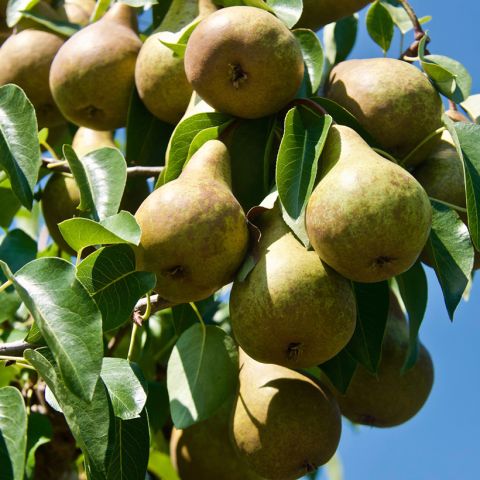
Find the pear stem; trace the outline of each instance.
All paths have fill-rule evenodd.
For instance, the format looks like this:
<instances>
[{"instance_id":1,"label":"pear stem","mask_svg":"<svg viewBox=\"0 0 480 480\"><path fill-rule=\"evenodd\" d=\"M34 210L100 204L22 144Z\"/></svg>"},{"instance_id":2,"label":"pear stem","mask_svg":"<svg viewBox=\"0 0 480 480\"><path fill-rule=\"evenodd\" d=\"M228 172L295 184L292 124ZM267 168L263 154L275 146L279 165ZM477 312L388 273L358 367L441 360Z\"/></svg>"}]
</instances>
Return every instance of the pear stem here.
<instances>
[{"instance_id":1,"label":"pear stem","mask_svg":"<svg viewBox=\"0 0 480 480\"><path fill-rule=\"evenodd\" d=\"M41 144L50 154L54 160L58 162L59 160L59 159L56 153L49 143L45 141L44 140ZM53 162L52 163L53 165Z\"/></svg>"},{"instance_id":2,"label":"pear stem","mask_svg":"<svg viewBox=\"0 0 480 480\"><path fill-rule=\"evenodd\" d=\"M418 48L421 40L426 34L422 27L417 15L408 0L399 0L399 1L409 17L413 25L414 29L414 41L408 48L401 56L400 58L409 61L408 58L411 57L418 57ZM427 36L426 45L430 40ZM425 50L425 53L428 54L428 50Z\"/></svg>"},{"instance_id":3,"label":"pear stem","mask_svg":"<svg viewBox=\"0 0 480 480\"><path fill-rule=\"evenodd\" d=\"M446 130L446 127L442 126L430 134L405 157L398 163L401 165L405 165L410 157L412 157L421 147L427 143L433 138L441 133Z\"/></svg>"},{"instance_id":4,"label":"pear stem","mask_svg":"<svg viewBox=\"0 0 480 480\"><path fill-rule=\"evenodd\" d=\"M137 323L133 323L128 352L127 356L127 360L130 361L132 360L137 332L139 328L139 326Z\"/></svg>"},{"instance_id":5,"label":"pear stem","mask_svg":"<svg viewBox=\"0 0 480 480\"><path fill-rule=\"evenodd\" d=\"M429 197L429 199L444 205L450 208L463 213L467 213L467 209L463 207L458 206L433 197Z\"/></svg>"},{"instance_id":6,"label":"pear stem","mask_svg":"<svg viewBox=\"0 0 480 480\"><path fill-rule=\"evenodd\" d=\"M205 336L206 333L206 327L203 318L194 302L190 302L190 305L198 319L202 327L202 329Z\"/></svg>"},{"instance_id":7,"label":"pear stem","mask_svg":"<svg viewBox=\"0 0 480 480\"><path fill-rule=\"evenodd\" d=\"M387 152L378 148L372 147L373 150L377 153L389 160L396 164L398 164L398 163L397 159Z\"/></svg>"},{"instance_id":8,"label":"pear stem","mask_svg":"<svg viewBox=\"0 0 480 480\"><path fill-rule=\"evenodd\" d=\"M13 284L13 281L11 280L7 280L5 283L0 286L0 293L7 289L9 287Z\"/></svg>"}]
</instances>

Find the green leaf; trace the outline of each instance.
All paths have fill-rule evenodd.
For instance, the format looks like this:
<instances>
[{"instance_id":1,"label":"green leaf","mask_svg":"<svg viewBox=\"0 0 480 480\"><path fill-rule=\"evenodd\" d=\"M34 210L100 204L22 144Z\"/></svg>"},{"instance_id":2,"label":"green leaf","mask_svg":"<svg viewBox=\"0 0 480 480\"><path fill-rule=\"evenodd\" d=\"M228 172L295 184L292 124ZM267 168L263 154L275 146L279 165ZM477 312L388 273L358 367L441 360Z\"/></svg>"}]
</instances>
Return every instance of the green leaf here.
<instances>
[{"instance_id":1,"label":"green leaf","mask_svg":"<svg viewBox=\"0 0 480 480\"><path fill-rule=\"evenodd\" d=\"M126 182L127 175L126 168L126 162L121 152L117 148L105 147L91 152L79 159L70 145L64 145L63 150L66 159L74 176L80 191L80 200L79 210L91 213L95 219L103 220L114 215L118 212Z\"/></svg>"},{"instance_id":2,"label":"green leaf","mask_svg":"<svg viewBox=\"0 0 480 480\"><path fill-rule=\"evenodd\" d=\"M318 115L307 108L299 107L294 107L286 114L284 132L277 157L276 172L276 183L281 202L290 217L297 219L307 203L314 187L318 166L318 161L333 119L329 115L323 116Z\"/></svg>"},{"instance_id":3,"label":"green leaf","mask_svg":"<svg viewBox=\"0 0 480 480\"><path fill-rule=\"evenodd\" d=\"M407 13L401 4L398 0L381 0L381 5L387 10L396 26L397 26L402 34L406 33L413 29L413 25Z\"/></svg>"},{"instance_id":4,"label":"green leaf","mask_svg":"<svg viewBox=\"0 0 480 480\"><path fill-rule=\"evenodd\" d=\"M323 57L323 50L319 40L315 33L307 29L296 29L292 32L299 42L306 68L308 87L310 94L315 92L319 89L322 78L324 58Z\"/></svg>"},{"instance_id":5,"label":"green leaf","mask_svg":"<svg viewBox=\"0 0 480 480\"><path fill-rule=\"evenodd\" d=\"M165 155L169 139L173 131L173 126L160 120L150 113L141 100L136 89L134 89L130 102L127 124L126 135L126 156L128 164L152 166L160 166L164 164L165 160Z\"/></svg>"},{"instance_id":6,"label":"green leaf","mask_svg":"<svg viewBox=\"0 0 480 480\"><path fill-rule=\"evenodd\" d=\"M211 127L217 127L231 120L231 116L225 114L213 112L207 113L199 113L191 116L180 122L176 127L172 135L170 143L170 149L167 158L167 163L165 173L160 184L165 184L172 180L176 179L180 174L188 156L190 145L197 134L201 131Z\"/></svg>"},{"instance_id":7,"label":"green leaf","mask_svg":"<svg viewBox=\"0 0 480 480\"><path fill-rule=\"evenodd\" d=\"M325 55L330 65L332 66L346 59L352 50L356 42L358 27L358 15L355 15L346 17L334 23L326 25L323 30L323 42Z\"/></svg>"},{"instance_id":8,"label":"green leaf","mask_svg":"<svg viewBox=\"0 0 480 480\"><path fill-rule=\"evenodd\" d=\"M273 11L278 18L289 28L291 28L297 23L301 16L303 8L303 0L266 0L266 2Z\"/></svg>"},{"instance_id":9,"label":"green leaf","mask_svg":"<svg viewBox=\"0 0 480 480\"><path fill-rule=\"evenodd\" d=\"M36 451L40 446L50 442L53 436L52 426L47 415L43 415L36 412L31 412L28 417L27 442L26 478L29 480L34 480L34 474L36 461L35 456Z\"/></svg>"},{"instance_id":10,"label":"green leaf","mask_svg":"<svg viewBox=\"0 0 480 480\"><path fill-rule=\"evenodd\" d=\"M57 20L53 20L46 17L33 12L23 11L21 16L33 20L39 25L45 27L50 31L66 37L70 37L79 31L81 27L77 24L66 21Z\"/></svg>"},{"instance_id":11,"label":"green leaf","mask_svg":"<svg viewBox=\"0 0 480 480\"><path fill-rule=\"evenodd\" d=\"M357 309L357 321L355 331L352 338L346 348L349 354L370 371L376 374L381 356L381 348L388 316L389 306L389 289L388 282L384 282L372 283L367 284L354 282L352 283L356 297Z\"/></svg>"},{"instance_id":12,"label":"green leaf","mask_svg":"<svg viewBox=\"0 0 480 480\"><path fill-rule=\"evenodd\" d=\"M23 398L20 392L14 387L7 386L0 389L0 473L2 480L23 480L27 437L27 415Z\"/></svg>"},{"instance_id":13,"label":"green leaf","mask_svg":"<svg viewBox=\"0 0 480 480\"><path fill-rule=\"evenodd\" d=\"M319 366L322 371L323 371L330 381L340 393L345 394L357 367L357 361L350 355L346 349L342 349L336 356Z\"/></svg>"},{"instance_id":14,"label":"green leaf","mask_svg":"<svg viewBox=\"0 0 480 480\"><path fill-rule=\"evenodd\" d=\"M466 111L473 120L474 122L478 124L480 120L480 94L476 94L470 96L460 104Z\"/></svg>"},{"instance_id":15,"label":"green leaf","mask_svg":"<svg viewBox=\"0 0 480 480\"><path fill-rule=\"evenodd\" d=\"M117 328L129 320L136 304L139 299L155 287L156 279L154 273L144 272L137 272L135 268L135 257L131 248L127 245L116 245L105 247L97 250L82 261L77 267L77 277L95 301L102 313L103 325L103 330L107 331Z\"/></svg>"},{"instance_id":16,"label":"green leaf","mask_svg":"<svg viewBox=\"0 0 480 480\"><path fill-rule=\"evenodd\" d=\"M37 123L34 108L30 101L22 90L17 85L9 84L0 87L0 108L2 112L0 119L0 166L8 174L13 191L22 205L28 209L32 209L33 193L36 183L41 163L40 150L37 134Z\"/></svg>"},{"instance_id":17,"label":"green leaf","mask_svg":"<svg viewBox=\"0 0 480 480\"><path fill-rule=\"evenodd\" d=\"M146 382L140 369L135 364L131 364L128 360L121 358L104 358L102 364L101 377L108 391L111 400L114 413L116 416L124 420L128 420L139 417L145 405L147 397L147 387Z\"/></svg>"},{"instance_id":18,"label":"green leaf","mask_svg":"<svg viewBox=\"0 0 480 480\"><path fill-rule=\"evenodd\" d=\"M155 433L162 429L165 424L170 418L168 392L165 382L149 381L148 384L148 393L146 405L147 412L148 414L150 427L153 433Z\"/></svg>"},{"instance_id":19,"label":"green leaf","mask_svg":"<svg viewBox=\"0 0 480 480\"><path fill-rule=\"evenodd\" d=\"M402 299L408 314L409 326L409 344L405 362L402 370L406 371L414 366L418 357L418 333L426 311L428 296L428 286L426 276L423 268L420 262L417 262L406 272L396 277L397 282Z\"/></svg>"},{"instance_id":20,"label":"green leaf","mask_svg":"<svg viewBox=\"0 0 480 480\"><path fill-rule=\"evenodd\" d=\"M37 243L29 236L21 230L16 229L7 233L0 245L0 260L5 262L9 266L10 270L14 273L26 264L35 259L37 252ZM0 270L0 285L7 280Z\"/></svg>"},{"instance_id":21,"label":"green leaf","mask_svg":"<svg viewBox=\"0 0 480 480\"><path fill-rule=\"evenodd\" d=\"M16 195L12 191L10 182L7 178L6 180L0 182L0 204L2 207L0 210L0 227L7 229L10 225L14 217L19 209L21 204Z\"/></svg>"},{"instance_id":22,"label":"green leaf","mask_svg":"<svg viewBox=\"0 0 480 480\"><path fill-rule=\"evenodd\" d=\"M95 303L81 283L75 278L75 267L67 261L57 258L41 258L31 262L18 271L12 279L17 291L34 318L44 339L52 351L59 366L63 379L70 390L87 402L91 399L100 374L103 349L101 322L101 315Z\"/></svg>"},{"instance_id":23,"label":"green leaf","mask_svg":"<svg viewBox=\"0 0 480 480\"><path fill-rule=\"evenodd\" d=\"M172 419L176 427L181 429L186 428L211 416L235 390L238 379L236 347L231 337L218 327L214 326L203 327L197 323L183 333L172 352L167 366L167 386L170 399L170 406Z\"/></svg>"},{"instance_id":24,"label":"green leaf","mask_svg":"<svg viewBox=\"0 0 480 480\"><path fill-rule=\"evenodd\" d=\"M385 54L389 50L394 32L394 23L389 11L379 0L377 0L372 4L367 13L366 18L366 22L367 30L372 40L380 46Z\"/></svg>"},{"instance_id":25,"label":"green leaf","mask_svg":"<svg viewBox=\"0 0 480 480\"><path fill-rule=\"evenodd\" d=\"M23 16L22 12L27 11L34 7L41 0L9 0L6 10L6 22L9 28L14 27Z\"/></svg>"},{"instance_id":26,"label":"green leaf","mask_svg":"<svg viewBox=\"0 0 480 480\"><path fill-rule=\"evenodd\" d=\"M174 54L180 58L184 57L187 45L186 44L178 43L173 43L169 42L159 39L160 40L158 41L171 50Z\"/></svg>"},{"instance_id":27,"label":"green leaf","mask_svg":"<svg viewBox=\"0 0 480 480\"><path fill-rule=\"evenodd\" d=\"M86 247L95 245L116 244L122 244L129 243L135 245L139 245L140 239L141 231L133 215L125 211L124 211L98 222L89 219L77 217L63 221L58 225L61 233L65 240L74 250L78 251Z\"/></svg>"},{"instance_id":28,"label":"green leaf","mask_svg":"<svg viewBox=\"0 0 480 480\"><path fill-rule=\"evenodd\" d=\"M233 118L231 120L218 126L214 126L203 130L196 134L191 143L188 152L186 162L188 162L193 155L208 141L214 139L218 139L220 135L233 121Z\"/></svg>"},{"instance_id":29,"label":"green leaf","mask_svg":"<svg viewBox=\"0 0 480 480\"><path fill-rule=\"evenodd\" d=\"M180 480L180 479L176 471L172 465L171 458L167 453L161 452L157 450L153 450L150 454L149 462L148 467L148 471L154 474L159 478L163 480Z\"/></svg>"},{"instance_id":30,"label":"green leaf","mask_svg":"<svg viewBox=\"0 0 480 480\"><path fill-rule=\"evenodd\" d=\"M444 296L445 302L450 319L453 320L454 311L458 305L467 286L473 266L474 256L474 250L470 238L469 231L456 212L448 207L438 202L431 200L433 216L432 221L432 227L427 245L428 253L431 259Z\"/></svg>"}]
</instances>

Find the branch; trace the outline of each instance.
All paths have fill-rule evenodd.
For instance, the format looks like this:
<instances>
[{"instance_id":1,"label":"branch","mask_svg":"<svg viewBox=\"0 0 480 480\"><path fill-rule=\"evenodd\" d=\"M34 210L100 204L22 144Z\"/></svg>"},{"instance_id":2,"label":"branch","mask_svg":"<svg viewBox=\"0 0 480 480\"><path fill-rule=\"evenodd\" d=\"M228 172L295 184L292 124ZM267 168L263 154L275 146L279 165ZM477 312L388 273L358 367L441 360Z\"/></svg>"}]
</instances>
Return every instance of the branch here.
<instances>
[{"instance_id":1,"label":"branch","mask_svg":"<svg viewBox=\"0 0 480 480\"><path fill-rule=\"evenodd\" d=\"M146 177L151 177L159 175L163 171L164 167L137 166L127 167L127 177L137 177L141 176ZM58 161L42 157L42 165L50 170L57 172L72 173L68 165L57 165L54 167L48 167L53 164L58 164Z\"/></svg>"},{"instance_id":2,"label":"branch","mask_svg":"<svg viewBox=\"0 0 480 480\"><path fill-rule=\"evenodd\" d=\"M20 361L23 356L23 352L28 349L33 349L39 346L31 344L22 340L8 343L0 344L0 355L5 356L18 356Z\"/></svg>"},{"instance_id":3,"label":"branch","mask_svg":"<svg viewBox=\"0 0 480 480\"><path fill-rule=\"evenodd\" d=\"M407 61L412 61L412 59L418 57L418 49L421 39L426 35L415 12L410 4L408 0L399 0L410 19L413 25L414 29L414 41L401 56L401 58ZM430 40L427 36L426 44L428 44ZM428 50L425 50L425 53L428 54Z\"/></svg>"}]
</instances>

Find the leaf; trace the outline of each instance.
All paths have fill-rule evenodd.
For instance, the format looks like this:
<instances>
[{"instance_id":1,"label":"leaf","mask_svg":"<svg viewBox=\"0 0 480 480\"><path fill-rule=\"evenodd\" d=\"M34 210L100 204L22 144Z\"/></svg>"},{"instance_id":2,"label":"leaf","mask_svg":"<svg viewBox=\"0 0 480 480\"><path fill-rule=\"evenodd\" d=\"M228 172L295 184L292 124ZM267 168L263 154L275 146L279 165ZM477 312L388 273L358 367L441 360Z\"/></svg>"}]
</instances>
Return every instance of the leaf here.
<instances>
[{"instance_id":1,"label":"leaf","mask_svg":"<svg viewBox=\"0 0 480 480\"><path fill-rule=\"evenodd\" d=\"M154 474L159 478L162 478L162 480L181 480L172 464L170 456L166 453L157 450L153 450L150 454L149 462L148 467L148 471Z\"/></svg>"},{"instance_id":2,"label":"leaf","mask_svg":"<svg viewBox=\"0 0 480 480\"><path fill-rule=\"evenodd\" d=\"M336 356L319 366L319 368L323 371L330 381L340 393L345 394L357 367L357 361L350 355L346 349L342 349Z\"/></svg>"},{"instance_id":3,"label":"leaf","mask_svg":"<svg viewBox=\"0 0 480 480\"><path fill-rule=\"evenodd\" d=\"M41 163L40 150L37 134L37 123L34 108L30 101L22 90L17 85L9 84L0 87L0 109L2 113L0 117L0 168L4 169L8 175L14 193L23 206L30 210L33 202L33 193L36 183Z\"/></svg>"},{"instance_id":4,"label":"leaf","mask_svg":"<svg viewBox=\"0 0 480 480\"><path fill-rule=\"evenodd\" d=\"M385 54L389 50L394 32L394 23L389 11L379 0L372 3L372 4L367 13L366 18L366 22L367 30L372 40L380 46Z\"/></svg>"},{"instance_id":5,"label":"leaf","mask_svg":"<svg viewBox=\"0 0 480 480\"><path fill-rule=\"evenodd\" d=\"M153 273L136 271L134 253L128 245L113 245L115 246L101 248L92 253L77 266L77 277L95 301L102 314L104 332L117 328L129 320L131 316L138 299L145 295L155 287L156 279Z\"/></svg>"},{"instance_id":6,"label":"leaf","mask_svg":"<svg viewBox=\"0 0 480 480\"><path fill-rule=\"evenodd\" d=\"M420 262L417 262L406 272L396 277L397 282L402 299L408 314L409 326L409 343L406 358L402 370L406 371L414 366L418 357L418 333L426 311L428 296L428 286L426 276L423 268Z\"/></svg>"},{"instance_id":7,"label":"leaf","mask_svg":"<svg viewBox=\"0 0 480 480\"><path fill-rule=\"evenodd\" d=\"M356 42L358 27L358 15L351 15L353 16L346 17L334 23L326 25L323 29L323 42L325 55L328 63L332 66L346 59L352 50Z\"/></svg>"},{"instance_id":8,"label":"leaf","mask_svg":"<svg viewBox=\"0 0 480 480\"><path fill-rule=\"evenodd\" d=\"M184 332L176 344L169 359L167 370L167 386L170 399L170 407L173 422L177 428L183 429L208 418L214 413L235 390L238 379L236 347L231 337L218 327L214 326L203 326L196 324Z\"/></svg>"},{"instance_id":9,"label":"leaf","mask_svg":"<svg viewBox=\"0 0 480 480\"><path fill-rule=\"evenodd\" d=\"M0 260L3 261L8 265L10 270L14 273L26 264L35 259L37 252L37 243L29 236L20 229L16 229L7 233L0 245ZM0 270L0 285L7 280L7 279Z\"/></svg>"},{"instance_id":10,"label":"leaf","mask_svg":"<svg viewBox=\"0 0 480 480\"><path fill-rule=\"evenodd\" d=\"M180 174L187 158L191 142L199 132L207 128L219 126L231 120L231 116L225 114L213 112L207 113L199 113L191 116L180 122L176 127L172 135L170 142L170 149L167 158L166 171L160 184L165 184L172 180L176 179Z\"/></svg>"},{"instance_id":11,"label":"leaf","mask_svg":"<svg viewBox=\"0 0 480 480\"><path fill-rule=\"evenodd\" d=\"M290 29L297 23L301 16L303 8L303 0L266 0L266 2L271 8L277 17Z\"/></svg>"},{"instance_id":12,"label":"leaf","mask_svg":"<svg viewBox=\"0 0 480 480\"><path fill-rule=\"evenodd\" d=\"M79 31L81 27L77 24L66 21L50 19L46 17L33 12L22 11L22 17L30 19L42 26L53 32L66 37L70 37Z\"/></svg>"},{"instance_id":13,"label":"leaf","mask_svg":"<svg viewBox=\"0 0 480 480\"><path fill-rule=\"evenodd\" d=\"M315 92L319 89L322 78L324 58L323 57L323 50L320 42L318 38L311 30L305 29L296 29L292 32L299 42L306 68L308 87L310 94Z\"/></svg>"},{"instance_id":14,"label":"leaf","mask_svg":"<svg viewBox=\"0 0 480 480\"><path fill-rule=\"evenodd\" d=\"M27 443L26 478L30 480L34 480L35 466L36 461L35 454L38 448L51 440L53 435L52 426L47 415L43 415L36 412L31 412L28 416Z\"/></svg>"},{"instance_id":15,"label":"leaf","mask_svg":"<svg viewBox=\"0 0 480 480\"><path fill-rule=\"evenodd\" d=\"M101 377L108 391L111 400L114 413L116 416L124 420L128 420L139 417L145 405L147 397L147 387L146 382L141 371L136 364L131 364L128 360L121 358L103 358Z\"/></svg>"},{"instance_id":16,"label":"leaf","mask_svg":"<svg viewBox=\"0 0 480 480\"><path fill-rule=\"evenodd\" d=\"M430 257L442 290L448 313L451 320L467 286L473 266L474 256L474 251L468 230L455 211L438 202L431 200L432 208L432 227L427 245L427 252Z\"/></svg>"},{"instance_id":17,"label":"leaf","mask_svg":"<svg viewBox=\"0 0 480 480\"><path fill-rule=\"evenodd\" d=\"M196 134L191 143L188 152L186 162L188 162L193 155L208 141L214 139L218 139L220 135L234 120L231 120L219 126L210 127L203 130Z\"/></svg>"},{"instance_id":18,"label":"leaf","mask_svg":"<svg viewBox=\"0 0 480 480\"><path fill-rule=\"evenodd\" d=\"M41 0L9 0L6 10L6 20L7 26L11 28L15 26L22 17L22 12L27 11L34 7Z\"/></svg>"},{"instance_id":19,"label":"leaf","mask_svg":"<svg viewBox=\"0 0 480 480\"><path fill-rule=\"evenodd\" d=\"M374 283L362 283L352 282L357 304L357 321L355 330L352 338L346 348L348 353L369 370L373 373L377 372L378 367L381 355L381 348L387 320L389 308L389 292L388 281Z\"/></svg>"},{"instance_id":20,"label":"leaf","mask_svg":"<svg viewBox=\"0 0 480 480\"><path fill-rule=\"evenodd\" d=\"M473 120L474 122L478 124L480 119L480 94L476 94L470 96L461 103L461 105L466 111Z\"/></svg>"},{"instance_id":21,"label":"leaf","mask_svg":"<svg viewBox=\"0 0 480 480\"><path fill-rule=\"evenodd\" d=\"M98 222L89 219L77 217L63 221L58 226L62 235L67 243L77 252L81 249L95 245L118 244L123 244L127 243L135 245L139 245L140 239L141 231L133 215L125 211L124 211Z\"/></svg>"},{"instance_id":22,"label":"leaf","mask_svg":"<svg viewBox=\"0 0 480 480\"><path fill-rule=\"evenodd\" d=\"M0 473L2 480L23 480L27 437L27 414L22 395L15 387L7 386L0 389Z\"/></svg>"},{"instance_id":23,"label":"leaf","mask_svg":"<svg viewBox=\"0 0 480 480\"><path fill-rule=\"evenodd\" d=\"M276 174L276 183L281 202L291 219L297 219L306 205L314 187L318 166L318 160L323 149L328 132L333 119L328 115L322 117L305 108L295 107L286 114L284 132L277 157Z\"/></svg>"},{"instance_id":24,"label":"leaf","mask_svg":"<svg viewBox=\"0 0 480 480\"><path fill-rule=\"evenodd\" d=\"M413 25L408 15L405 10L401 4L398 0L381 0L382 5L389 13L392 19L395 24L403 35L413 29Z\"/></svg>"},{"instance_id":25,"label":"leaf","mask_svg":"<svg viewBox=\"0 0 480 480\"><path fill-rule=\"evenodd\" d=\"M31 313L43 337L55 356L64 381L69 389L85 401L91 401L100 373L103 348L100 312L84 287L75 277L75 267L67 261L57 258L42 258L30 262L19 270L12 279L16 290Z\"/></svg>"},{"instance_id":26,"label":"leaf","mask_svg":"<svg viewBox=\"0 0 480 480\"><path fill-rule=\"evenodd\" d=\"M2 207L0 210L0 227L7 229L10 225L14 217L21 206L20 202L16 196L12 191L10 181L7 179L0 183L0 204Z\"/></svg>"},{"instance_id":27,"label":"leaf","mask_svg":"<svg viewBox=\"0 0 480 480\"><path fill-rule=\"evenodd\" d=\"M161 43L172 51L177 57L182 58L184 57L187 45L186 44L178 43L173 43L169 42L159 39L160 43Z\"/></svg>"},{"instance_id":28,"label":"leaf","mask_svg":"<svg viewBox=\"0 0 480 480\"><path fill-rule=\"evenodd\" d=\"M80 158L76 154L70 145L64 145L63 152L78 185L81 200L78 210L91 213L95 219L103 220L117 214L122 198L127 176L126 168L126 162L121 152L117 148L106 147L95 150Z\"/></svg>"}]
</instances>

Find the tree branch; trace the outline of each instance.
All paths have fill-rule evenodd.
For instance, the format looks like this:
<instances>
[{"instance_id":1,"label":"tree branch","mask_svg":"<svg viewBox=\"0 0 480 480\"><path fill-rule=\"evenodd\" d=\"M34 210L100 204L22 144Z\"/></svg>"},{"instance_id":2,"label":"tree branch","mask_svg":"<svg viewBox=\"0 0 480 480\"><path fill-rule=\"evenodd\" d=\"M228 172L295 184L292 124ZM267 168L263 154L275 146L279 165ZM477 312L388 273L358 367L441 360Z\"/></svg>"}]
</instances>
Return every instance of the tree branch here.
<instances>
[{"instance_id":1,"label":"tree branch","mask_svg":"<svg viewBox=\"0 0 480 480\"><path fill-rule=\"evenodd\" d=\"M414 41L401 56L401 58L407 61L412 61L412 59L418 57L418 48L421 40L426 35L414 10L410 4L408 0L399 0L410 19L413 25L414 29ZM426 40L426 45L431 40L427 37ZM428 54L428 50L425 50L425 53Z\"/></svg>"}]
</instances>

